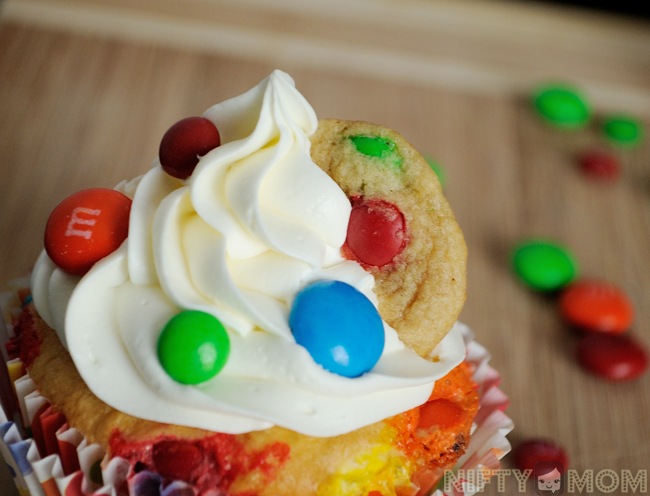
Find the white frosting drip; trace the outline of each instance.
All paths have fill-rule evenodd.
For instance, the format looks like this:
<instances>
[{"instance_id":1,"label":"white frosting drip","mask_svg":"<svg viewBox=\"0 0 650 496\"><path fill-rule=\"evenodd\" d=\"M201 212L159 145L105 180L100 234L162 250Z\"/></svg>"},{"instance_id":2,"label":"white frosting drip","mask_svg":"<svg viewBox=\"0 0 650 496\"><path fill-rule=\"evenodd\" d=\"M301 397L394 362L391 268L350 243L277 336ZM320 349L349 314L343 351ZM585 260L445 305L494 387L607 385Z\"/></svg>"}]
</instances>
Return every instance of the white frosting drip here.
<instances>
[{"instance_id":1,"label":"white frosting drip","mask_svg":"<svg viewBox=\"0 0 650 496\"><path fill-rule=\"evenodd\" d=\"M165 174L156 160L150 172L116 188L133 199L128 238L118 250L99 262L83 277L71 276L58 269L43 251L32 276L33 297L39 314L57 332L91 391L108 404L131 415L161 422L192 426L227 433L242 433L278 425L312 436L331 436L346 433L424 403L435 382L464 359L465 347L457 327L436 347L437 362L426 361L407 349L390 326L384 324L385 348L373 370L354 380L333 374L316 364L304 348L296 344L288 325L289 309L298 290L319 279L341 280L354 286L377 305L373 278L356 263L344 260L339 253L346 236L351 204L336 183L311 161L309 136L317 129L317 116L286 74L277 70L256 87L242 95L209 108L203 116L213 121L221 133L222 145L203 156L189 180L182 181ZM174 382L161 367L156 354L157 337L168 320L183 309L201 310L217 317L228 330L232 349L226 366L215 378L193 387Z\"/></svg>"}]
</instances>

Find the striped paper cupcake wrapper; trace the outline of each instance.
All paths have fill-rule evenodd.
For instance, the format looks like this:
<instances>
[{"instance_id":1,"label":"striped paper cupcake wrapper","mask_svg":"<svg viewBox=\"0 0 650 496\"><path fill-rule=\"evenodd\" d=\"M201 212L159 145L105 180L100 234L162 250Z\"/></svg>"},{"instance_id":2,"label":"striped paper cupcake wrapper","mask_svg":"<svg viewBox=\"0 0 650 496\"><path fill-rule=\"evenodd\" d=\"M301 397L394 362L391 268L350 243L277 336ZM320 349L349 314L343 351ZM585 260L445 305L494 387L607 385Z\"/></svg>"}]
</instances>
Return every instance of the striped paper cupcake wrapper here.
<instances>
[{"instance_id":1,"label":"striped paper cupcake wrapper","mask_svg":"<svg viewBox=\"0 0 650 496\"><path fill-rule=\"evenodd\" d=\"M444 474L432 496L471 496L482 490L485 484L501 466L500 461L512 448L506 436L514 427L513 422L504 412L509 403L509 398L497 387L501 381L501 375L488 364L490 356L486 348L475 341L473 332L466 325L460 324L467 351L466 362L470 364L473 370L472 380L478 385L479 401L479 409L475 418L469 445L464 453L451 470Z\"/></svg>"}]
</instances>

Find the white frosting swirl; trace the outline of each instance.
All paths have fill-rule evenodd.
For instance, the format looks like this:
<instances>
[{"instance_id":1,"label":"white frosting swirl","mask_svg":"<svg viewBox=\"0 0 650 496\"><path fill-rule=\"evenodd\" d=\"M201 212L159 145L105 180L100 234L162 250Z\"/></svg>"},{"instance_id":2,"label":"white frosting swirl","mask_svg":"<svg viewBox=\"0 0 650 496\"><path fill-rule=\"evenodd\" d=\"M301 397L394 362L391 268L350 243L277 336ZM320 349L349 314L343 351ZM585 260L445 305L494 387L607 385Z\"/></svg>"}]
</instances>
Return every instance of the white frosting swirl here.
<instances>
[{"instance_id":1,"label":"white frosting swirl","mask_svg":"<svg viewBox=\"0 0 650 496\"><path fill-rule=\"evenodd\" d=\"M204 115L218 127L223 144L202 157L189 180L181 181L164 173L157 160L148 174L116 188L133 199L128 238L120 249L99 262L82 278L64 273L42 252L32 275L34 302L42 318L57 331L85 382L99 398L119 410L141 418L229 433L242 433L278 425L312 436L331 436L346 433L424 403L436 381L463 360L465 351L461 334L455 327L434 351L440 360L431 363L406 348L392 328L385 324L385 348L373 370L354 380L333 374L316 364L304 348L296 344L288 324L289 309L298 290L319 279L342 280L362 291L376 306L373 278L356 263L341 258L340 249L345 240L351 204L336 183L311 161L309 136L317 129L317 116L286 73L276 71L251 91L208 109ZM211 313L226 326L232 345L227 364L215 378L195 386L179 384L168 376L157 359L156 348L159 333L170 318L185 308Z\"/></svg>"}]
</instances>

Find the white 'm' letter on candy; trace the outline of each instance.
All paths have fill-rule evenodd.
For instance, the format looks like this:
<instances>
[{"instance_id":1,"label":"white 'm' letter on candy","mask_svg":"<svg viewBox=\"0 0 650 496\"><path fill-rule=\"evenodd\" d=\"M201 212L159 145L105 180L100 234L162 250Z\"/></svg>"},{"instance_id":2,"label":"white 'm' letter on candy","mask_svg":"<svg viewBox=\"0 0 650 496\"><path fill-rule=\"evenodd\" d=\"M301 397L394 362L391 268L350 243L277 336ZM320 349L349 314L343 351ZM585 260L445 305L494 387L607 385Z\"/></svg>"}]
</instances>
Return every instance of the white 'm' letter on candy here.
<instances>
[{"instance_id":1,"label":"white 'm' letter on candy","mask_svg":"<svg viewBox=\"0 0 650 496\"><path fill-rule=\"evenodd\" d=\"M64 236L79 236L89 240L92 235L92 230L75 229L74 225L84 225L93 226L97 223L96 219L87 219L81 218L78 214L82 213L88 215L97 216L101 214L101 210L95 209L90 209L82 207L76 207L73 211L65 232Z\"/></svg>"}]
</instances>

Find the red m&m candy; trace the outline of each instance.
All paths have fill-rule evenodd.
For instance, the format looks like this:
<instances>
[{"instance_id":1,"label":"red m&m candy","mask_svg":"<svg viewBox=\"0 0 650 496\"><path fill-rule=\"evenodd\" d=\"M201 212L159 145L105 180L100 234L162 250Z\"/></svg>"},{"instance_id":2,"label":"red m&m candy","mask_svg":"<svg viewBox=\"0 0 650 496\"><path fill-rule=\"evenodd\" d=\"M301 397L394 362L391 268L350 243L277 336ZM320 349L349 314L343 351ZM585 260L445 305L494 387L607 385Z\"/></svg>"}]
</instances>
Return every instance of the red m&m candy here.
<instances>
[{"instance_id":1,"label":"red m&m candy","mask_svg":"<svg viewBox=\"0 0 650 496\"><path fill-rule=\"evenodd\" d=\"M582 171L587 175L596 179L608 180L613 181L619 177L621 169L620 161L617 156L610 153L599 151L593 151L580 156L579 164Z\"/></svg>"},{"instance_id":2,"label":"red m&m candy","mask_svg":"<svg viewBox=\"0 0 650 496\"><path fill-rule=\"evenodd\" d=\"M648 365L648 355L644 348L627 334L622 335L602 334L588 334L578 342L576 350L577 359L582 366L589 371L606 379L619 382L634 380L644 373Z\"/></svg>"},{"instance_id":3,"label":"red m&m candy","mask_svg":"<svg viewBox=\"0 0 650 496\"><path fill-rule=\"evenodd\" d=\"M402 251L406 241L404 216L396 206L382 200L373 200L367 201L361 199L353 201L352 211L350 217L347 234L346 245L360 262L369 265L380 267L389 263Z\"/></svg>"},{"instance_id":4,"label":"red m&m candy","mask_svg":"<svg viewBox=\"0 0 650 496\"><path fill-rule=\"evenodd\" d=\"M163 170L171 176L181 179L189 178L198 163L199 158L220 145L220 135L215 125L209 120L203 117L188 117L177 122L170 127L161 140L159 151L159 158Z\"/></svg>"},{"instance_id":5,"label":"red m&m candy","mask_svg":"<svg viewBox=\"0 0 650 496\"><path fill-rule=\"evenodd\" d=\"M521 443L514 449L512 454L514 464L519 471L534 470L536 463L543 461L550 461L562 463L565 471L568 465L568 457L563 447L554 441L547 439L530 439Z\"/></svg>"},{"instance_id":6,"label":"red m&m candy","mask_svg":"<svg viewBox=\"0 0 650 496\"><path fill-rule=\"evenodd\" d=\"M192 474L199 466L203 460L203 456L199 448L195 445L188 442L173 440L162 440L153 445L152 450L152 457L156 472L162 476L172 480L181 480L186 482L190 482Z\"/></svg>"},{"instance_id":7,"label":"red m&m candy","mask_svg":"<svg viewBox=\"0 0 650 496\"><path fill-rule=\"evenodd\" d=\"M81 191L72 195L59 204L52 212L47 222L45 232L45 248L48 255L60 269L75 275L83 275L97 262L117 249L128 236L129 217L132 201L120 192L111 189L95 188Z\"/></svg>"},{"instance_id":8,"label":"red m&m candy","mask_svg":"<svg viewBox=\"0 0 650 496\"><path fill-rule=\"evenodd\" d=\"M559 305L562 316L571 324L581 329L599 332L605 332L617 334L626 331L632 323L634 315L633 306L626 294L619 288L613 284L601 281L580 281L568 287L561 295Z\"/></svg>"}]
</instances>

